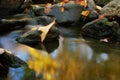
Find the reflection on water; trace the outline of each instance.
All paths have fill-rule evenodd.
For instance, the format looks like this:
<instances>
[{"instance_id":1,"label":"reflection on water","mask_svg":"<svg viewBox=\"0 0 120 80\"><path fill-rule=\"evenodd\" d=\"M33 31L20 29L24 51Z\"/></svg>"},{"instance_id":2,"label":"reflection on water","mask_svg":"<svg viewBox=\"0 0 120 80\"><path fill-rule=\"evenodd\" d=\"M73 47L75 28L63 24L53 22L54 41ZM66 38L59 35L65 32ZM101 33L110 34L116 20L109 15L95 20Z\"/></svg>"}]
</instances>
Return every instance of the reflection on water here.
<instances>
[{"instance_id":1,"label":"reflection on water","mask_svg":"<svg viewBox=\"0 0 120 80\"><path fill-rule=\"evenodd\" d=\"M26 45L20 44L15 41L15 38L20 35L21 35L21 32L19 31L14 31L10 33L0 37L0 47L10 50L16 54L19 57L25 61L28 62L29 66L30 67L24 67L15 69L11 68L9 70L8 77L7 75L8 80L53 80L118 80L120 79L119 74L120 76L120 52L119 47L115 47L117 46L113 44L108 44L102 43L92 40L85 40L79 37L81 36L79 35L78 34L76 39L76 37L72 38L73 37L71 32L72 32L70 28L69 32L71 33L69 37L67 35L66 39L64 36L64 30L62 33L60 37L59 41L48 43L41 44L32 46L31 47ZM68 33L65 34L69 35ZM79 33L77 32L76 32L77 34ZM75 35L75 34L76 33L72 34Z\"/></svg>"}]
</instances>

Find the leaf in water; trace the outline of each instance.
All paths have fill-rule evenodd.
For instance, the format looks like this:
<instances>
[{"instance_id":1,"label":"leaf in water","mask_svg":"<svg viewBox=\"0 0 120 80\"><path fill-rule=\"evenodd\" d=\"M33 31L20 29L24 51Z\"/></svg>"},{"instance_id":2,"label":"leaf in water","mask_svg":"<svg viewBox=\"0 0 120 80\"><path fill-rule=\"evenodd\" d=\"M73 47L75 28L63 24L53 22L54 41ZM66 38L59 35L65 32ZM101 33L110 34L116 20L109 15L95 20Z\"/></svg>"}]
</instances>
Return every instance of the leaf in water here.
<instances>
[{"instance_id":1,"label":"leaf in water","mask_svg":"<svg viewBox=\"0 0 120 80\"><path fill-rule=\"evenodd\" d=\"M82 11L81 14L82 15L86 17L90 14L90 11L88 10L84 11Z\"/></svg>"},{"instance_id":2,"label":"leaf in water","mask_svg":"<svg viewBox=\"0 0 120 80\"><path fill-rule=\"evenodd\" d=\"M60 8L61 12L64 12L65 11L64 7L62 7Z\"/></svg>"}]
</instances>

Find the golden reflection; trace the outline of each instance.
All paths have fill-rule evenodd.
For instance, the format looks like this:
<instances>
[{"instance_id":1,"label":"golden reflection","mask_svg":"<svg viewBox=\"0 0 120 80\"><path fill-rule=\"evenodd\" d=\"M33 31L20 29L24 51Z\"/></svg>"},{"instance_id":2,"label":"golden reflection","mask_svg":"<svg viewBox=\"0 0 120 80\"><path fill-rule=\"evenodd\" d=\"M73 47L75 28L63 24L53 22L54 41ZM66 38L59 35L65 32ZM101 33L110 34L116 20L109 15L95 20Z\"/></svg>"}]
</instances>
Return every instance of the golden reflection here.
<instances>
[{"instance_id":1,"label":"golden reflection","mask_svg":"<svg viewBox=\"0 0 120 80\"><path fill-rule=\"evenodd\" d=\"M43 74L43 78L46 80L53 80L56 78L54 76L56 75L54 75L56 71L60 66L60 64L52 58L51 59L50 55L45 55L45 52L35 50L35 49L29 47L28 49L30 54L32 57L29 61L28 59L28 64L30 69L33 69L36 73L37 75L42 74Z\"/></svg>"},{"instance_id":2,"label":"golden reflection","mask_svg":"<svg viewBox=\"0 0 120 80\"><path fill-rule=\"evenodd\" d=\"M35 71L37 76L42 74L42 77L39 79L35 79L38 80L119 80L120 78L120 61L119 56L117 56L114 54L109 54L107 60L102 60L101 62L97 62L98 57L99 59L100 54L93 54L92 59L90 60L87 59L86 56L81 58L80 53L80 52L79 48L76 48L76 52L72 53L72 54L65 48L62 50L65 52L60 52L57 56L56 58L51 58L53 57L49 55L51 54L45 54L45 52L38 51L32 48L28 48L29 52L31 56L31 57L28 61L29 68ZM64 47L68 46L65 43Z\"/></svg>"}]
</instances>

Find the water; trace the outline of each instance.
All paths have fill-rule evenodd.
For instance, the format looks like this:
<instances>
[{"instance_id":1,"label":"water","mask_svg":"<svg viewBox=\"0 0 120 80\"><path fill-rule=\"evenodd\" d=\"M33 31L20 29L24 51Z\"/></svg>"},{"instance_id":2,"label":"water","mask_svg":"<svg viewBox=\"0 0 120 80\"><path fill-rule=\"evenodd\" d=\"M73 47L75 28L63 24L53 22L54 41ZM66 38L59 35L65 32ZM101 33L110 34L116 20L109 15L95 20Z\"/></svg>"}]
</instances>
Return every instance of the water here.
<instances>
[{"instance_id":1,"label":"water","mask_svg":"<svg viewBox=\"0 0 120 80\"><path fill-rule=\"evenodd\" d=\"M15 55L16 55L23 60L28 63L29 67L11 68L9 70L8 77L7 75L7 80L119 80L120 78L120 54L119 45L115 44L109 44L100 42L95 40L87 39L87 40L82 38L80 34L80 29L77 27L69 27L65 28L63 27L58 28L60 29L61 34L59 40L59 41L48 43L36 45L37 46L32 47L18 43L17 43L15 39L20 35L22 34L22 31L20 30L13 31L2 36L0 36L0 47L7 49L15 53ZM39 54L38 59L35 59L34 61L35 56L34 55L36 50ZM31 52L32 50L33 52L33 53ZM31 64L35 63L34 64L34 65Z\"/></svg>"}]
</instances>

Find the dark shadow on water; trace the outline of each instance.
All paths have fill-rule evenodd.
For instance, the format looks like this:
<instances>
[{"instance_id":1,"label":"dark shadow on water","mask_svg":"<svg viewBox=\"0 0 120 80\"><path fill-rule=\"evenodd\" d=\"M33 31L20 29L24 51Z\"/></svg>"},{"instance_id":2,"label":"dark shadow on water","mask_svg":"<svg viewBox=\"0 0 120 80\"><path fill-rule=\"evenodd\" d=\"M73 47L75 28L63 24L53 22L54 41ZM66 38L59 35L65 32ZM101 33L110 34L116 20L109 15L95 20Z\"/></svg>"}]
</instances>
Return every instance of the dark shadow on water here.
<instances>
[{"instance_id":1,"label":"dark shadow on water","mask_svg":"<svg viewBox=\"0 0 120 80\"><path fill-rule=\"evenodd\" d=\"M43 50L49 52L47 53L52 53L54 50L58 48L59 44L59 40L54 40L56 41L47 42L34 44L31 45L27 44L29 46L39 50Z\"/></svg>"}]
</instances>

